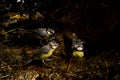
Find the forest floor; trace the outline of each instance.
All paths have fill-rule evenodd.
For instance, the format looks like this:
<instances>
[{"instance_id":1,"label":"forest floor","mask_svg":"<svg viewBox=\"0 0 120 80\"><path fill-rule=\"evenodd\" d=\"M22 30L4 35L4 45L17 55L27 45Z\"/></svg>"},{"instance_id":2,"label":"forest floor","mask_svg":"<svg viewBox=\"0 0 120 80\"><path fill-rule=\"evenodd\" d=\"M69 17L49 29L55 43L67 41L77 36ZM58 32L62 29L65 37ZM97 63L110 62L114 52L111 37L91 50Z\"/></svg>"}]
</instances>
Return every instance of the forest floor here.
<instances>
[{"instance_id":1,"label":"forest floor","mask_svg":"<svg viewBox=\"0 0 120 80\"><path fill-rule=\"evenodd\" d=\"M98 52L100 54L89 56L84 56L84 57L80 59L76 58L68 59L59 55L55 55L55 53L50 57L51 61L46 61L47 67L46 65L41 63L39 62L41 61L34 62L38 65L34 64L24 66L24 64L31 56L32 52L36 51L38 47L34 48L28 46L24 47L26 49L23 49L23 46L10 46L0 43L0 79L3 80L74 80L72 79L79 80L119 80L120 78L120 73L119 75L120 69L120 54L117 52L108 51L104 51ZM37 64L39 63L41 64Z\"/></svg>"}]
</instances>

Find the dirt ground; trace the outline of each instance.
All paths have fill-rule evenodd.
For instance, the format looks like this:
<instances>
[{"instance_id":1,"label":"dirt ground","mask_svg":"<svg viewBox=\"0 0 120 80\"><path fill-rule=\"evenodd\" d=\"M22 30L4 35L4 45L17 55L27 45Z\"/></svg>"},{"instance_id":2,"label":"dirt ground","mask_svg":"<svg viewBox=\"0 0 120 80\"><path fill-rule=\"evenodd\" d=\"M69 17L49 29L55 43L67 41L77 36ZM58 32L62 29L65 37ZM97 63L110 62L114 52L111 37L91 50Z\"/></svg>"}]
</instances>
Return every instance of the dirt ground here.
<instances>
[{"instance_id":1,"label":"dirt ground","mask_svg":"<svg viewBox=\"0 0 120 80\"><path fill-rule=\"evenodd\" d=\"M119 80L120 78L119 70L120 66L120 56L118 52L114 52L104 51L99 52L99 54L91 56L85 56L82 58L76 58L68 59L62 52L61 54L57 54L57 51L50 57L51 61L46 61L47 65L50 65L48 66L47 66L39 61L36 61L26 66L24 66L24 63L31 57L33 50L34 52L37 48L36 49L34 48L26 47L26 53L23 49L23 47L17 46L8 46L4 44L1 43L0 50L0 64L1 62L0 69L0 76L1 80L74 80L72 79L79 80ZM62 56L60 55L62 54Z\"/></svg>"}]
</instances>

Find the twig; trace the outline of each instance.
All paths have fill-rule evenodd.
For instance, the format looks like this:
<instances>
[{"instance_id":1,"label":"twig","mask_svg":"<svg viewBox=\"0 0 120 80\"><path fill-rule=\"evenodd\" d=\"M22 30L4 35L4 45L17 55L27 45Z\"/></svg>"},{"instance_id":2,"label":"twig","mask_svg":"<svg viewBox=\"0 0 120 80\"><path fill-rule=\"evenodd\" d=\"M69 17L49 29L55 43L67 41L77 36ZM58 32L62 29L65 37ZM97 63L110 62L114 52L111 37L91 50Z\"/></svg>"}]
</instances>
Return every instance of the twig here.
<instances>
[{"instance_id":1,"label":"twig","mask_svg":"<svg viewBox=\"0 0 120 80\"><path fill-rule=\"evenodd\" d=\"M1 77L2 78L0 79L5 78L11 75L9 74L6 75Z\"/></svg>"},{"instance_id":2,"label":"twig","mask_svg":"<svg viewBox=\"0 0 120 80\"><path fill-rule=\"evenodd\" d=\"M20 28L16 28L11 30L10 30L6 32L1 33L4 35L8 35L7 34L16 30Z\"/></svg>"},{"instance_id":3,"label":"twig","mask_svg":"<svg viewBox=\"0 0 120 80\"><path fill-rule=\"evenodd\" d=\"M106 71L106 77L105 75L106 80L108 80L108 74L109 70L108 67L109 67L108 63L105 59L104 63L105 61Z\"/></svg>"},{"instance_id":4,"label":"twig","mask_svg":"<svg viewBox=\"0 0 120 80\"><path fill-rule=\"evenodd\" d=\"M66 69L66 73L69 69L72 61L73 55L70 59Z\"/></svg>"}]
</instances>

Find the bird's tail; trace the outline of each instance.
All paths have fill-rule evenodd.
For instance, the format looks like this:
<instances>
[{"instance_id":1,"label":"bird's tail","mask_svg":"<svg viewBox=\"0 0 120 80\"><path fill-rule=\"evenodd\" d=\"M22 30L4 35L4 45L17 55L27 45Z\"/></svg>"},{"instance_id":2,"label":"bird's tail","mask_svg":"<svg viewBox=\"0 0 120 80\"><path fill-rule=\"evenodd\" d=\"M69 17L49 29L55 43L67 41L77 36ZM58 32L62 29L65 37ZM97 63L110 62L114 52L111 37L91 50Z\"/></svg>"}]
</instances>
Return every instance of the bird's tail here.
<instances>
[{"instance_id":1,"label":"bird's tail","mask_svg":"<svg viewBox=\"0 0 120 80\"><path fill-rule=\"evenodd\" d=\"M24 64L27 65L32 62L32 59L31 59Z\"/></svg>"}]
</instances>

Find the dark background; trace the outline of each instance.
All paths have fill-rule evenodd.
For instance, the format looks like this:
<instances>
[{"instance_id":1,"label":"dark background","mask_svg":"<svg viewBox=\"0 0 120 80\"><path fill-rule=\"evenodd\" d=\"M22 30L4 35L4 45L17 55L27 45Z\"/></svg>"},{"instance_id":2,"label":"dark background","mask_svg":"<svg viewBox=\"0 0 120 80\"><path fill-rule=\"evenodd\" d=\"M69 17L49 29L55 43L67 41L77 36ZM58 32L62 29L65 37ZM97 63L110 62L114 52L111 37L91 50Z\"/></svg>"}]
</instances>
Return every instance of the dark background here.
<instances>
[{"instance_id":1,"label":"dark background","mask_svg":"<svg viewBox=\"0 0 120 80\"><path fill-rule=\"evenodd\" d=\"M18 3L14 0L2 0L0 3L1 4L0 6L1 12L0 10L0 15L3 15L4 13L11 12L15 12L28 13L32 14L32 12L38 11L44 15L45 19L53 24L55 24L58 29L61 30L61 31L66 29L74 32L79 35L78 37L83 39L86 41L87 51L91 51L108 50L118 50L119 48L120 43L119 40L119 32L120 34L119 27L119 13L120 13L119 9L119 4L117 1L109 0L76 0L78 1L72 0L68 0L70 1L64 0L24 0L25 2L24 4Z\"/></svg>"}]
</instances>

